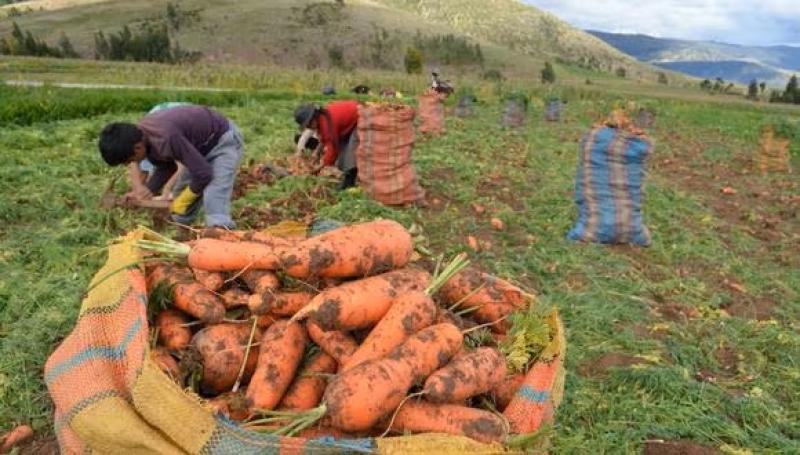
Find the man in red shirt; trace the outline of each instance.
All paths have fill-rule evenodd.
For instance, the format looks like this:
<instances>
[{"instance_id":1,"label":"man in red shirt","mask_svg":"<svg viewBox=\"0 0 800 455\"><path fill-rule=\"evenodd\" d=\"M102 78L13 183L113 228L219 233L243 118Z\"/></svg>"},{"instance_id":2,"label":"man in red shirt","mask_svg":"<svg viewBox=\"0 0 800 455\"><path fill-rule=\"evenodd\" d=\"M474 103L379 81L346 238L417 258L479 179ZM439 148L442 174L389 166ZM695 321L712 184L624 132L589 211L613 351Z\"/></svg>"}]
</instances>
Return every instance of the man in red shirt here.
<instances>
[{"instance_id":1,"label":"man in red shirt","mask_svg":"<svg viewBox=\"0 0 800 455\"><path fill-rule=\"evenodd\" d=\"M355 154L358 144L357 124L358 120L358 102L350 100L331 102L322 108L312 104L305 104L298 107L294 114L295 120L301 127L313 130L317 133L320 142L319 146L324 150L321 163L312 170L317 174L323 167L335 165L342 171L343 176L338 188L342 190L356 185L357 177L357 171Z\"/></svg>"}]
</instances>

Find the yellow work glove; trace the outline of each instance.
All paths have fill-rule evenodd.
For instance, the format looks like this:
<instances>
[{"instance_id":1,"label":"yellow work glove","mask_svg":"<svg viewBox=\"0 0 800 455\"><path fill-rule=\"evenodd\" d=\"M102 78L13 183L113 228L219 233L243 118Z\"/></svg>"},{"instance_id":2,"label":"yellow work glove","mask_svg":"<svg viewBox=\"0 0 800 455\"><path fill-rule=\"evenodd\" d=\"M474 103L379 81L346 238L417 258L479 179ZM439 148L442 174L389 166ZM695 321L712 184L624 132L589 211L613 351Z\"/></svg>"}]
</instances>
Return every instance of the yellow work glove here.
<instances>
[{"instance_id":1,"label":"yellow work glove","mask_svg":"<svg viewBox=\"0 0 800 455\"><path fill-rule=\"evenodd\" d=\"M192 204L198 199L199 195L196 194L187 186L179 195L174 198L171 205L171 213L179 215L185 215L189 209Z\"/></svg>"}]
</instances>

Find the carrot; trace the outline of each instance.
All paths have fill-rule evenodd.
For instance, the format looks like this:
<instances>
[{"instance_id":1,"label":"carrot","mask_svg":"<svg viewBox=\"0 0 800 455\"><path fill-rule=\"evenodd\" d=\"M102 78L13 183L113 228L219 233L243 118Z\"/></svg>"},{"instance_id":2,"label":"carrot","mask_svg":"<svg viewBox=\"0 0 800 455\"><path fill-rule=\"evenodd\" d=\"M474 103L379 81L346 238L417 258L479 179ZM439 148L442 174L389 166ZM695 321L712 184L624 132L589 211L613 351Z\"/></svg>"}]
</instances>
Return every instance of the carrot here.
<instances>
[{"instance_id":1,"label":"carrot","mask_svg":"<svg viewBox=\"0 0 800 455\"><path fill-rule=\"evenodd\" d=\"M34 433L31 427L27 425L19 425L3 435L0 439L0 453L6 453L11 451L15 447L25 443L34 437Z\"/></svg>"},{"instance_id":2,"label":"carrot","mask_svg":"<svg viewBox=\"0 0 800 455\"><path fill-rule=\"evenodd\" d=\"M249 268L258 269L277 270L280 266L280 247L275 247L263 243L242 241L234 242L207 238L197 240L189 250L187 258L189 265L193 268L210 271L241 271Z\"/></svg>"},{"instance_id":3,"label":"carrot","mask_svg":"<svg viewBox=\"0 0 800 455\"><path fill-rule=\"evenodd\" d=\"M278 316L289 317L294 315L311 301L313 295L307 292L274 292L268 291L261 295L254 294L249 297L248 306L252 313L257 315L269 313Z\"/></svg>"},{"instance_id":4,"label":"carrot","mask_svg":"<svg viewBox=\"0 0 800 455\"><path fill-rule=\"evenodd\" d=\"M511 321L507 318L517 310L514 306L501 302L487 302L469 314L472 318L482 324L493 324L489 327L494 333L505 334L511 327Z\"/></svg>"},{"instance_id":5,"label":"carrot","mask_svg":"<svg viewBox=\"0 0 800 455\"><path fill-rule=\"evenodd\" d=\"M329 379L322 375L336 373L337 367L337 363L335 359L324 352L318 352L308 363L291 385L281 401L280 408L290 410L306 410L311 409L318 405L321 399Z\"/></svg>"},{"instance_id":6,"label":"carrot","mask_svg":"<svg viewBox=\"0 0 800 455\"><path fill-rule=\"evenodd\" d=\"M522 385L525 379L525 375L521 373L506 378L499 384L498 384L492 389L491 394L494 399L495 406L499 411L503 411L511 401L516 393Z\"/></svg>"},{"instance_id":7,"label":"carrot","mask_svg":"<svg viewBox=\"0 0 800 455\"><path fill-rule=\"evenodd\" d=\"M372 427L382 418L396 409L414 383L423 379L446 363L461 346L463 339L461 332L452 324L440 324L425 328L410 337L387 356L380 359L369 361L336 376L331 382L326 390L324 398L333 426L345 431L363 431Z\"/></svg>"},{"instance_id":8,"label":"carrot","mask_svg":"<svg viewBox=\"0 0 800 455\"><path fill-rule=\"evenodd\" d=\"M201 237L234 242L239 241L247 241L263 243L273 246L287 246L295 243L290 239L256 231L240 231L217 228L209 228L201 231Z\"/></svg>"},{"instance_id":9,"label":"carrot","mask_svg":"<svg viewBox=\"0 0 800 455\"><path fill-rule=\"evenodd\" d=\"M347 362L350 356L358 349L358 345L352 337L345 332L337 331L324 331L316 324L312 321L307 321L306 326L309 336L313 342L317 344L323 351L335 359L338 364L342 365Z\"/></svg>"},{"instance_id":10,"label":"carrot","mask_svg":"<svg viewBox=\"0 0 800 455\"><path fill-rule=\"evenodd\" d=\"M158 314L155 323L158 333L158 337L159 343L169 350L181 350L188 346L191 340L192 335L191 328L184 326L191 320L183 313L173 309L165 309Z\"/></svg>"},{"instance_id":11,"label":"carrot","mask_svg":"<svg viewBox=\"0 0 800 455\"><path fill-rule=\"evenodd\" d=\"M406 268L358 280L347 282L337 287L326 289L313 298L309 304L292 318L299 319L308 317L316 323L324 330L342 330L347 331L371 326L378 322L386 313L398 296L414 290L423 290L430 282L430 275L421 269Z\"/></svg>"},{"instance_id":12,"label":"carrot","mask_svg":"<svg viewBox=\"0 0 800 455\"><path fill-rule=\"evenodd\" d=\"M457 357L444 367L436 371L427 378L423 389L426 399L434 403L455 403L462 402L468 398L488 392L504 381L506 374L506 364L504 358L496 349L484 347Z\"/></svg>"},{"instance_id":13,"label":"carrot","mask_svg":"<svg viewBox=\"0 0 800 455\"><path fill-rule=\"evenodd\" d=\"M277 290L280 286L280 282L277 276L273 271L265 270L257 270L249 269L240 275L242 279L253 294L263 294L268 291L272 291Z\"/></svg>"},{"instance_id":14,"label":"carrot","mask_svg":"<svg viewBox=\"0 0 800 455\"><path fill-rule=\"evenodd\" d=\"M405 266L409 261L413 252L413 244L411 236L403 226L393 220L378 220L369 222L345 226L302 241L292 248L286 250L282 256L282 265L287 274L296 278L307 278L311 276L318 276L324 278L338 278L361 277L382 273Z\"/></svg>"},{"instance_id":15,"label":"carrot","mask_svg":"<svg viewBox=\"0 0 800 455\"><path fill-rule=\"evenodd\" d=\"M370 333L361 345L342 367L340 371L347 371L358 365L367 361L383 357L406 340L410 336L433 323L437 313L437 306L425 292L413 291L401 296L391 307Z\"/></svg>"},{"instance_id":16,"label":"carrot","mask_svg":"<svg viewBox=\"0 0 800 455\"><path fill-rule=\"evenodd\" d=\"M279 320L270 326L262 336L258 359L258 366L248 386L246 395L252 408L259 409L273 409L280 401L289 386L302 359L307 339L305 329L301 324L285 320Z\"/></svg>"},{"instance_id":17,"label":"carrot","mask_svg":"<svg viewBox=\"0 0 800 455\"><path fill-rule=\"evenodd\" d=\"M157 347L151 351L153 359L163 372L165 373L174 380L178 380L181 376L178 364L168 351L162 347Z\"/></svg>"},{"instance_id":18,"label":"carrot","mask_svg":"<svg viewBox=\"0 0 800 455\"><path fill-rule=\"evenodd\" d=\"M206 323L218 323L224 318L225 308L221 300L214 294L192 278L188 270L164 264L158 264L152 271L148 277L148 289L152 290L155 286L161 283L172 286L173 306L178 309Z\"/></svg>"},{"instance_id":19,"label":"carrot","mask_svg":"<svg viewBox=\"0 0 800 455\"><path fill-rule=\"evenodd\" d=\"M247 406L247 400L243 394L229 392L210 399L208 402L214 411L215 413L223 415L235 421L240 422L246 420L251 415Z\"/></svg>"},{"instance_id":20,"label":"carrot","mask_svg":"<svg viewBox=\"0 0 800 455\"><path fill-rule=\"evenodd\" d=\"M225 283L225 277L221 273L215 272L210 272L202 270L196 269L192 270L195 279L207 289L213 292L215 292L222 288Z\"/></svg>"},{"instance_id":21,"label":"carrot","mask_svg":"<svg viewBox=\"0 0 800 455\"><path fill-rule=\"evenodd\" d=\"M258 316L257 321L257 327L263 330L267 328L277 321L277 318L269 314Z\"/></svg>"},{"instance_id":22,"label":"carrot","mask_svg":"<svg viewBox=\"0 0 800 455\"><path fill-rule=\"evenodd\" d=\"M459 302L461 308L478 307L484 304L502 302L513 306L518 309L527 308L529 295L516 286L506 281L491 275L483 273L471 268L466 268L446 282L439 293L447 303L452 304Z\"/></svg>"},{"instance_id":23,"label":"carrot","mask_svg":"<svg viewBox=\"0 0 800 455\"><path fill-rule=\"evenodd\" d=\"M250 298L250 294L243 290L239 288L231 288L221 294L222 301L226 309L230 309L239 307L244 306L248 306L248 299Z\"/></svg>"},{"instance_id":24,"label":"carrot","mask_svg":"<svg viewBox=\"0 0 800 455\"><path fill-rule=\"evenodd\" d=\"M462 435L484 443L502 442L508 437L508 423L501 417L491 412L459 405L449 404L435 404L420 400L406 402L397 412L391 425L391 430L398 432L425 433L429 432Z\"/></svg>"},{"instance_id":25,"label":"carrot","mask_svg":"<svg viewBox=\"0 0 800 455\"><path fill-rule=\"evenodd\" d=\"M191 344L202 355L203 372L202 385L204 390L214 393L221 393L230 389L235 383L242 364L249 339L252 324L223 323L209 326L195 334ZM245 380L251 376L256 367L258 357L255 349L251 349L247 359L244 374Z\"/></svg>"}]
</instances>

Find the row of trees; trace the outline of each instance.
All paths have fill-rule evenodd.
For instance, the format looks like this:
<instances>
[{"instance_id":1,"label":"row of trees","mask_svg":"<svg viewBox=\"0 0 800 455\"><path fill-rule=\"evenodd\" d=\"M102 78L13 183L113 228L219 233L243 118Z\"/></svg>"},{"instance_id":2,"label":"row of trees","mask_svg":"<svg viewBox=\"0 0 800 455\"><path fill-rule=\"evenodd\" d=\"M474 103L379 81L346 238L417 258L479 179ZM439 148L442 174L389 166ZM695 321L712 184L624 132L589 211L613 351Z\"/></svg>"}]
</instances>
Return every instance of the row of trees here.
<instances>
[{"instance_id":1,"label":"row of trees","mask_svg":"<svg viewBox=\"0 0 800 455\"><path fill-rule=\"evenodd\" d=\"M726 83L723 79L718 77L713 83L708 79L703 80L700 84L700 87L702 90L714 93L723 93L728 94L733 92L735 87L733 83Z\"/></svg>"},{"instance_id":2,"label":"row of trees","mask_svg":"<svg viewBox=\"0 0 800 455\"><path fill-rule=\"evenodd\" d=\"M796 75L793 75L789 80L784 91L774 90L771 93L769 102L783 103L800 104L800 87L798 84L798 79Z\"/></svg>"},{"instance_id":3,"label":"row of trees","mask_svg":"<svg viewBox=\"0 0 800 455\"><path fill-rule=\"evenodd\" d=\"M96 33L94 38L95 46L95 59L125 61L138 61L168 63L178 63L197 60L201 56L200 52L187 51L181 48L177 42L173 45L169 35L167 24L155 24L143 25L138 32L133 32L127 25L117 32L111 33L107 36L101 31Z\"/></svg>"},{"instance_id":4,"label":"row of trees","mask_svg":"<svg viewBox=\"0 0 800 455\"><path fill-rule=\"evenodd\" d=\"M10 37L4 37L0 38L0 54L7 55L35 56L44 57L71 58L75 58L79 57L68 37L62 34L56 46L52 46L48 44L43 40L36 37L29 31L23 31L16 22L12 22L12 32Z\"/></svg>"},{"instance_id":5,"label":"row of trees","mask_svg":"<svg viewBox=\"0 0 800 455\"><path fill-rule=\"evenodd\" d=\"M413 40L413 46L424 54L428 59L437 61L442 64L458 66L477 65L483 67L485 62L482 50L479 44L471 44L467 39L450 34L444 35L424 36L418 31Z\"/></svg>"}]
</instances>

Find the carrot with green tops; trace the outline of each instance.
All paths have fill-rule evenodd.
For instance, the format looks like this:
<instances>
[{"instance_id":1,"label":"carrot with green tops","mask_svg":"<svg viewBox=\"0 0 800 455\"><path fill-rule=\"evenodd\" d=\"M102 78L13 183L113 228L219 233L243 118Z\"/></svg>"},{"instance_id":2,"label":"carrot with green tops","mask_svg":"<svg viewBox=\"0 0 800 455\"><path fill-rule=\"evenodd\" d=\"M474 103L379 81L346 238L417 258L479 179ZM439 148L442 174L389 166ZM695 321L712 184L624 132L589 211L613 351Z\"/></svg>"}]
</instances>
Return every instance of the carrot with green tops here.
<instances>
[{"instance_id":1,"label":"carrot with green tops","mask_svg":"<svg viewBox=\"0 0 800 455\"><path fill-rule=\"evenodd\" d=\"M518 309L523 309L527 307L532 296L513 284L492 275L478 271L472 268L466 268L446 282L442 287L440 294L449 305L458 303L461 308L479 307L485 304L501 302L509 304Z\"/></svg>"},{"instance_id":2,"label":"carrot with green tops","mask_svg":"<svg viewBox=\"0 0 800 455\"><path fill-rule=\"evenodd\" d=\"M224 323L211 325L198 332L192 339L193 348L202 356L203 371L202 384L203 389L212 393L220 393L230 390L237 380L238 374L245 359L245 355L253 324L233 323ZM251 376L256 367L258 356L256 350L251 348L246 361L243 375L244 381Z\"/></svg>"},{"instance_id":3,"label":"carrot with green tops","mask_svg":"<svg viewBox=\"0 0 800 455\"><path fill-rule=\"evenodd\" d=\"M346 331L369 327L375 324L384 316L398 296L416 290L422 290L429 284L430 275L422 269L407 268L344 283L337 287L325 289L312 299L310 303L292 318L298 320L308 317L324 330L341 330Z\"/></svg>"},{"instance_id":4,"label":"carrot with green tops","mask_svg":"<svg viewBox=\"0 0 800 455\"><path fill-rule=\"evenodd\" d=\"M217 414L223 415L234 421L241 422L247 420L250 415L250 411L247 405L247 400L242 393L229 392L217 396L208 400L208 403Z\"/></svg>"},{"instance_id":5,"label":"carrot with green tops","mask_svg":"<svg viewBox=\"0 0 800 455\"><path fill-rule=\"evenodd\" d=\"M193 279L188 270L165 264L158 264L152 269L147 278L149 291L162 283L172 287L173 306L178 309L206 323L218 323L224 318L225 308L222 302L217 296Z\"/></svg>"},{"instance_id":6,"label":"carrot with green tops","mask_svg":"<svg viewBox=\"0 0 800 455\"><path fill-rule=\"evenodd\" d=\"M434 403L457 403L462 402L468 398L488 392L498 385L502 383L506 375L506 363L500 352L493 348L483 347L456 357L447 365L431 374L425 382L423 389L426 399Z\"/></svg>"},{"instance_id":7,"label":"carrot with green tops","mask_svg":"<svg viewBox=\"0 0 800 455\"><path fill-rule=\"evenodd\" d=\"M291 385L282 399L278 408L289 410L306 410L311 409L318 405L323 395L329 379L324 375L331 375L337 372L337 363L335 359L324 352L319 352L310 359L308 363Z\"/></svg>"},{"instance_id":8,"label":"carrot with green tops","mask_svg":"<svg viewBox=\"0 0 800 455\"><path fill-rule=\"evenodd\" d=\"M271 410L279 403L285 392L290 385L303 356L307 339L305 328L301 324L285 320L279 320L270 326L263 334L259 351L257 368L251 379L246 395L253 409L260 409Z\"/></svg>"},{"instance_id":9,"label":"carrot with green tops","mask_svg":"<svg viewBox=\"0 0 800 455\"><path fill-rule=\"evenodd\" d=\"M323 331L317 324L312 321L306 321L306 327L310 339L322 349L326 353L335 359L340 366L346 363L351 355L357 350L359 346L353 338L353 337L346 333L341 331Z\"/></svg>"},{"instance_id":10,"label":"carrot with green tops","mask_svg":"<svg viewBox=\"0 0 800 455\"><path fill-rule=\"evenodd\" d=\"M25 443L34 437L34 433L31 427L27 425L18 425L8 432L0 436L0 453L4 454L10 452L15 447Z\"/></svg>"},{"instance_id":11,"label":"carrot with green tops","mask_svg":"<svg viewBox=\"0 0 800 455\"><path fill-rule=\"evenodd\" d=\"M302 291L292 292L276 292L268 291L260 295L256 294L250 295L247 303L250 310L253 314L259 315L269 313L276 316L286 317L290 317L294 315L309 303L313 297L311 293Z\"/></svg>"},{"instance_id":12,"label":"carrot with green tops","mask_svg":"<svg viewBox=\"0 0 800 455\"><path fill-rule=\"evenodd\" d=\"M433 323L437 313L437 307L428 294L420 291L413 291L398 297L398 301L392 305L363 342L346 363L341 366L341 372L347 371L358 365L370 360L381 358L388 354L410 336Z\"/></svg>"},{"instance_id":13,"label":"carrot with green tops","mask_svg":"<svg viewBox=\"0 0 800 455\"><path fill-rule=\"evenodd\" d=\"M440 324L425 328L410 337L387 356L380 359L369 361L336 376L327 387L324 397L328 413L334 426L345 431L363 431L373 427L378 421L396 409L414 383L421 380L448 362L452 355L461 348L463 337L459 329L450 324Z\"/></svg>"},{"instance_id":14,"label":"carrot with green tops","mask_svg":"<svg viewBox=\"0 0 800 455\"><path fill-rule=\"evenodd\" d=\"M435 404L420 400L416 401L410 400L401 406L391 423L391 430L398 433L410 432L415 433L443 433L466 436L483 443L504 442L508 436L509 424L505 419L489 411L452 404Z\"/></svg>"},{"instance_id":15,"label":"carrot with green tops","mask_svg":"<svg viewBox=\"0 0 800 455\"><path fill-rule=\"evenodd\" d=\"M181 350L188 346L192 337L191 329L187 325L191 320L183 313L173 309L164 309L157 315L155 323L158 335L158 340L161 345L170 350Z\"/></svg>"},{"instance_id":16,"label":"carrot with green tops","mask_svg":"<svg viewBox=\"0 0 800 455\"><path fill-rule=\"evenodd\" d=\"M280 286L280 282L277 275L273 271L248 269L240 275L242 279L253 294L263 294L269 291L276 291Z\"/></svg>"}]
</instances>

